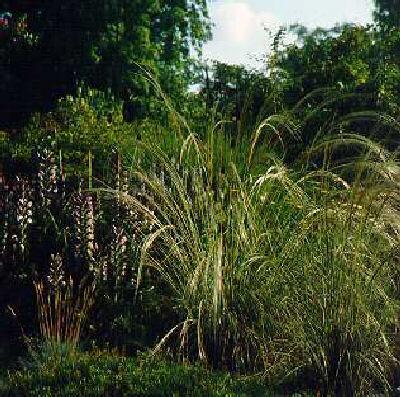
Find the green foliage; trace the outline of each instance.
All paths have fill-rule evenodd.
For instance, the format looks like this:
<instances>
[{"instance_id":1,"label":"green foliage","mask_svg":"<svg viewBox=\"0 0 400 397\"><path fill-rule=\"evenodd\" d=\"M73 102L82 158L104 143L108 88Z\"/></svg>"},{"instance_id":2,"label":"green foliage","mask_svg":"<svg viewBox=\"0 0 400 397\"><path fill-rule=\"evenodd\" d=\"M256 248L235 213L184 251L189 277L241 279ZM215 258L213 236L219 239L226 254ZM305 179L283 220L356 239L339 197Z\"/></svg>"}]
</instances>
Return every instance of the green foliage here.
<instances>
[{"instance_id":1,"label":"green foliage","mask_svg":"<svg viewBox=\"0 0 400 397\"><path fill-rule=\"evenodd\" d=\"M400 35L398 29L393 29L385 35L375 26L362 27L358 26L344 25L329 30L317 29L311 32L300 26L292 26L291 31L299 37L294 43L287 46L279 46L269 59L269 65L274 82L273 91L280 108L290 110L300 122L302 133L301 142L288 142L291 147L288 159L296 158L301 149L311 144L316 137L329 134L336 127L336 134L351 125L352 131L377 140L388 147L393 148L397 132L388 125L379 121L389 116L397 118L399 114L398 92L400 87L399 72L399 41ZM277 40L282 40L282 34Z\"/></svg>"},{"instance_id":2,"label":"green foliage","mask_svg":"<svg viewBox=\"0 0 400 397\"><path fill-rule=\"evenodd\" d=\"M282 45L284 29L276 35L266 74L217 63L203 71L200 94L186 93L189 73L193 77L195 66L189 59L190 47L199 50L208 33L206 3L201 1L108 1L97 2L98 14L91 13L93 2L57 4L6 5L13 13L11 26L1 38L0 54L8 71L26 55L51 54L36 65L48 64L49 85L41 91L54 97L74 91L75 79L84 81L76 93L60 99L50 113L35 115L20 135L3 133L11 162L5 161L5 170L16 175L1 177L1 253L6 259L2 270L9 280L30 280L35 270L45 276L49 257L63 258L68 265L66 272L78 278L87 273L96 280L97 294L84 336L134 354L152 347L152 359L166 351L174 362L119 357L117 353L83 353L65 346L43 347L0 385L10 395L266 395L263 386L204 370L209 367L249 374L261 372L271 384L299 383L326 395L358 395L376 391L389 393L399 369L398 333L399 287L399 162L397 145L400 79L400 31L397 26L338 26L331 30L291 27L298 40L289 46ZM47 312L53 315L51 296L61 301L57 314L63 316L63 297L49 293ZM21 162L31 171L16 174L12 166ZM377 12L385 16L390 3L379 2ZM202 362L203 367L181 365L176 362ZM58 333L57 327L48 331L42 326L42 335ZM48 35L56 22L60 28L56 35ZM23 93L35 91L31 85ZM10 84L8 76L2 89Z\"/></svg>"},{"instance_id":3,"label":"green foliage","mask_svg":"<svg viewBox=\"0 0 400 397\"><path fill-rule=\"evenodd\" d=\"M374 0L375 6L376 8L374 14L375 21L379 23L382 29L385 30L395 27L396 28L400 27L400 3L396 0Z\"/></svg>"},{"instance_id":4,"label":"green foliage","mask_svg":"<svg viewBox=\"0 0 400 397\"><path fill-rule=\"evenodd\" d=\"M369 80L370 74L374 69L374 65L371 65L371 61L379 62L377 58L372 56L371 52L376 50L372 43L374 39L368 28L356 27L346 27L339 35L334 35L328 31L321 34L311 33L302 37L302 45L295 43L274 56L278 56L277 67L281 68L284 72L283 82L287 96L283 102L290 104L294 104L302 97L319 88L338 87L339 85L351 90L363 85Z\"/></svg>"},{"instance_id":5,"label":"green foliage","mask_svg":"<svg viewBox=\"0 0 400 397\"><path fill-rule=\"evenodd\" d=\"M180 357L197 358L212 365L242 371L262 370L275 381L311 373L317 387L325 393L351 395L377 387L388 391L390 372L396 365L390 331L396 321L397 299L395 259L398 223L397 207L398 161L378 145L358 135L343 134L336 137L323 138L313 146L305 157L322 165L312 171L307 161L301 169L292 170L272 157L264 165L264 171L248 169L238 174L236 164L220 161L225 152L218 138L199 143L191 135L183 145L178 166L153 146L149 151L154 163L165 170L166 184L143 168L135 173L153 199L147 208L133 196L124 197L128 206L152 220L156 227L143 244L141 262L138 272L138 287L145 268L155 269L170 288L179 320L154 349L172 348ZM249 161L257 141L247 147ZM344 161L343 150L347 148L352 157ZM261 139L261 133L256 132L255 140Z\"/></svg>"},{"instance_id":6,"label":"green foliage","mask_svg":"<svg viewBox=\"0 0 400 397\"><path fill-rule=\"evenodd\" d=\"M193 71L194 64L190 57L190 49L200 52L202 44L210 35L206 0L164 1L147 0L125 2L121 0L84 1L80 2L70 1L32 2L14 1L4 5L11 15L11 26L18 25L20 19L24 21L24 30L34 41L27 44L16 39L16 33L10 27L6 38L0 41L0 59L7 77L1 87L2 107L12 113L10 122L18 122L15 112L25 110L28 114L35 110L48 109L56 99L73 92L77 82L84 80L88 85L104 90L111 89L114 95L125 101L129 120L143 118L150 113L155 116L157 112L152 86L142 72L143 67L151 71L163 84L164 89L170 94L180 98L190 80L189 72ZM23 64L27 57L32 64L27 69Z\"/></svg>"},{"instance_id":7,"label":"green foliage","mask_svg":"<svg viewBox=\"0 0 400 397\"><path fill-rule=\"evenodd\" d=\"M117 150L123 156L137 159L141 156L139 152L138 142L150 142L156 134L166 150L171 150L180 134L173 131L150 119L132 123L125 122L123 115L123 103L115 98L110 92L106 93L81 85L75 94L59 99L56 107L52 112L35 114L26 125L21 134L10 139L6 134L5 139L10 157L21 162L31 162L36 150L42 149L51 142L58 150L57 157L61 156L64 170L67 174L77 173L81 175L87 175L89 160L89 154L91 151L94 170L99 172L98 177L103 173L102 178L105 183L110 176L111 164ZM179 124L168 109L164 109L165 116L173 127Z\"/></svg>"},{"instance_id":8,"label":"green foliage","mask_svg":"<svg viewBox=\"0 0 400 397\"><path fill-rule=\"evenodd\" d=\"M341 119L323 134L317 134L315 141L290 167L286 161L286 139L304 135L304 122L294 123L296 112L269 116L255 129L252 140L245 136L234 141L222 123L208 125L201 140L192 134L184 135L190 128L170 109L171 116L175 117L178 132L159 127L154 123L130 125L120 120L121 107L108 103L100 92L64 101L48 121L55 126L56 143L68 154L77 147L78 157L67 157L71 169L76 169L78 159L96 143L106 151L116 145L122 154L109 166L110 186L94 199L93 192L78 190L74 196L79 201L59 201L69 203L58 211L67 216L73 202L76 213L69 223L61 216L52 216L56 228L47 228L46 235L53 239L53 230L61 231L57 237L63 251L80 266L78 272L89 269L98 279L98 294L89 323L91 335L101 344L107 341L132 353L156 345L153 352L172 351L175 358L202 362L213 367L246 373L262 370L271 384L299 379L312 379L311 386L325 393L348 394L361 393L375 387L388 392L391 372L396 366L392 329L395 325L398 302L397 276L398 190L398 159L375 142L354 133L352 124ZM78 142L81 130L84 144L68 146L69 136ZM56 146L51 146L49 157L51 171ZM27 136L26 149L33 145L35 135ZM38 137L48 132L36 127L32 130ZM76 225L81 225L78 242L74 240ZM97 175L96 166L87 173ZM324 117L316 107L316 117Z\"/></svg>"},{"instance_id":9,"label":"green foliage","mask_svg":"<svg viewBox=\"0 0 400 397\"><path fill-rule=\"evenodd\" d=\"M203 99L206 110L205 114L213 114L216 120L222 119L229 123L229 126L224 126L226 131L230 130L230 134L233 140L242 136L251 134L252 130L261 120L278 111L279 104L277 104L273 97L276 93L273 86L274 82L267 78L266 74L255 70L249 70L242 66L224 64L215 61L211 67L206 66L200 81L201 89L199 95Z\"/></svg>"},{"instance_id":10,"label":"green foliage","mask_svg":"<svg viewBox=\"0 0 400 397\"><path fill-rule=\"evenodd\" d=\"M45 345L39 355L35 356L34 360L26 361L22 369L10 373L0 385L0 390L3 396L105 396L112 395L135 396L222 396L271 395L261 382L237 379L227 374L209 372L199 366L180 365L173 362L126 358L113 354L97 351L85 353L67 349L47 349Z\"/></svg>"},{"instance_id":11,"label":"green foliage","mask_svg":"<svg viewBox=\"0 0 400 397\"><path fill-rule=\"evenodd\" d=\"M130 178L129 173L122 165L134 167L140 163L148 169L153 169L150 161L145 157L143 145L159 140L165 153L176 154L174 149L180 140L179 134L148 120L134 124L122 121L122 105L110 95L82 87L75 97L71 96L59 101L58 107L52 113L36 115L20 136L13 138L8 146L10 156L5 159L5 174L0 181L0 200L1 280L14 280L26 303L31 302L32 293L31 286L37 275L46 277L51 256L59 253L66 264L65 271L67 278L71 275L78 281L96 263L96 268L106 280L99 284L99 295L93 315L90 319L91 333L101 343L111 342L130 351L142 350L169 326L167 305L160 306L157 299L168 294L160 288L153 291L149 282L148 292L142 290L136 306L134 290L134 270L137 264L136 256L141 243L141 236L131 239L135 234L135 220L126 216L126 209L121 207L115 199L108 200L89 189L107 186L117 190L127 188ZM5 286L2 304L14 305L10 297L9 288ZM31 305L23 303L22 307L28 317L36 317ZM28 291L22 292L22 284L27 284ZM36 321L32 321L28 329L36 327ZM158 322L161 314L165 324ZM171 124L177 123L171 115ZM64 315L62 309L57 314ZM12 164L18 164L17 170Z\"/></svg>"},{"instance_id":12,"label":"green foliage","mask_svg":"<svg viewBox=\"0 0 400 397\"><path fill-rule=\"evenodd\" d=\"M283 71L282 83L285 89L284 104L294 104L303 97L318 89L329 88L338 88L344 93L355 93L364 94L363 106L369 109L377 109L397 114L398 104L397 95L399 80L394 76L398 76L399 42L399 29L394 29L384 37L375 27L361 27L345 26L340 29L324 31L316 31L300 35L300 43L293 44L274 55L277 59L276 66ZM353 103L346 103L349 112L356 106L357 102Z\"/></svg>"}]
</instances>

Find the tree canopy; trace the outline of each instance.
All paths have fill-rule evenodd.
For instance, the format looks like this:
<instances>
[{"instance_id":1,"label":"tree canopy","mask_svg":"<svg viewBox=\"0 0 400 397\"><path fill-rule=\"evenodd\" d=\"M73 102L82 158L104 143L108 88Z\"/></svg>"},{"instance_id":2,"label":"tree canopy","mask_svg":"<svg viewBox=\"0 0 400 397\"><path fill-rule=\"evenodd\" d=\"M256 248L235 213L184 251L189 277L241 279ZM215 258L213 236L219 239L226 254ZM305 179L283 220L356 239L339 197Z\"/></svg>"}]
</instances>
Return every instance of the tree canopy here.
<instances>
[{"instance_id":1,"label":"tree canopy","mask_svg":"<svg viewBox=\"0 0 400 397\"><path fill-rule=\"evenodd\" d=\"M163 88L170 93L177 92L188 84L188 73L192 66L191 53L199 52L203 43L210 37L210 26L208 18L206 0L36 0L29 1L19 0L6 3L0 11L6 17L0 27L2 34L0 38L0 63L2 67L3 80L0 86L2 100L1 107L11 119L22 112L29 113L33 110L42 110L51 105L55 99L72 91L80 81L84 81L91 86L105 90L111 89L114 95L134 104L133 113L146 112L150 105L148 99L150 87L139 67L151 69L152 74L163 82Z\"/></svg>"},{"instance_id":2,"label":"tree canopy","mask_svg":"<svg viewBox=\"0 0 400 397\"><path fill-rule=\"evenodd\" d=\"M383 27L400 27L400 0L375 0L375 9L374 16L376 21Z\"/></svg>"}]
</instances>

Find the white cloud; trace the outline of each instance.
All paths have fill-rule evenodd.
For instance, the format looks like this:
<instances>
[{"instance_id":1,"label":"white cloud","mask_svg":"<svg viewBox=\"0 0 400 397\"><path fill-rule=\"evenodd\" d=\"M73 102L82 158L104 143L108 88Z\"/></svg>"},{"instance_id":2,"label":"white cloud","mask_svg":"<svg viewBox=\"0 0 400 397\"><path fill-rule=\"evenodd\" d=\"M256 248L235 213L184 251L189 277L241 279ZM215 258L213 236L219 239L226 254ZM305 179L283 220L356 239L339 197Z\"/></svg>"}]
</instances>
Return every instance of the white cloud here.
<instances>
[{"instance_id":1,"label":"white cloud","mask_svg":"<svg viewBox=\"0 0 400 397\"><path fill-rule=\"evenodd\" d=\"M204 59L216 59L223 62L229 63L244 64L248 66L259 66L255 60L255 56L259 58L267 51L267 35L264 28L275 29L280 25L279 20L273 15L265 11L259 12L243 1L230 1L232 2L216 3L212 4L210 12L212 21L216 24L213 30L213 40L205 46L204 53Z\"/></svg>"}]
</instances>

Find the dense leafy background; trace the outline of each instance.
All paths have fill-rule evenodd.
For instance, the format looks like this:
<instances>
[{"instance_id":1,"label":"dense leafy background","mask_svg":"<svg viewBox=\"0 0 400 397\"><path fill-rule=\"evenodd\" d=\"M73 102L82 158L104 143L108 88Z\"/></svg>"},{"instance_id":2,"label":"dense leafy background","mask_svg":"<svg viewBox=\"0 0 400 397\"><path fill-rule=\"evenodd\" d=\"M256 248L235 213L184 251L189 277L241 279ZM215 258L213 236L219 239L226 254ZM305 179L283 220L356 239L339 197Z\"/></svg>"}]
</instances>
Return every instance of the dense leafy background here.
<instances>
[{"instance_id":1,"label":"dense leafy background","mask_svg":"<svg viewBox=\"0 0 400 397\"><path fill-rule=\"evenodd\" d=\"M398 385L399 231L399 144L400 26L397 1L376 1L375 24L368 26L339 25L333 28L311 30L299 25L278 30L265 65L266 73L217 62L203 66L197 56L211 32L206 0L169 0L3 1L0 11L0 311L0 359L8 373L0 383L0 391L12 395L198 395L265 395L268 389L260 383L303 391L309 389L325 395L350 395L390 391ZM150 350L154 360L141 360L141 353ZM76 330L79 343L67 336ZM196 93L189 89L193 82L200 88ZM254 377L252 382L236 374Z\"/></svg>"}]
</instances>

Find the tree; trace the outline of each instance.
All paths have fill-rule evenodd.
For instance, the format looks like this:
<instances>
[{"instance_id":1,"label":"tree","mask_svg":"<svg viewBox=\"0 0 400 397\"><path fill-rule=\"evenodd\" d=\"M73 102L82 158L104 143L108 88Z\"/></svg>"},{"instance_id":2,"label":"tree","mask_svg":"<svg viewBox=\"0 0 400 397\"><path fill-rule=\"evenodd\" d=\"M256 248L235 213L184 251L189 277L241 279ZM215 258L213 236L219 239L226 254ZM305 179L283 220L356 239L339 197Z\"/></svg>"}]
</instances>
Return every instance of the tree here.
<instances>
[{"instance_id":1,"label":"tree","mask_svg":"<svg viewBox=\"0 0 400 397\"><path fill-rule=\"evenodd\" d=\"M324 31L320 29L310 32L300 30L300 40L274 52L269 60L270 76L274 76L276 89L283 108L294 112L296 118L302 126L302 143L308 145L318 136L329 134L334 126L336 132L343 130L337 126L344 122L352 132L373 134L373 138L392 147L398 145L397 132L389 124L375 123L380 117L385 118L384 114L397 119L400 114L400 102L399 98L400 86L400 29L394 28L382 34L382 30L374 26L363 27L347 25L340 28ZM293 152L299 152L298 141L293 147Z\"/></svg>"},{"instance_id":2,"label":"tree","mask_svg":"<svg viewBox=\"0 0 400 397\"><path fill-rule=\"evenodd\" d=\"M203 79L201 83L202 88L200 93L206 104L209 111L212 109L221 117L232 121L231 126L232 136L234 137L240 133L249 132L244 129L252 130L259 117L265 117L266 110L265 105L271 99L268 95L270 81L264 73L256 70L247 69L243 66L214 62L212 67L205 66Z\"/></svg>"},{"instance_id":3,"label":"tree","mask_svg":"<svg viewBox=\"0 0 400 397\"><path fill-rule=\"evenodd\" d=\"M14 83L2 88L1 97L14 97L14 101L2 103L6 113L24 104L27 112L49 108L56 98L72 92L80 81L103 90L111 89L114 95L135 104L133 108L134 118L141 111L147 113L152 105L148 99L151 86L143 75L140 65L146 67L159 80L168 93L173 94L188 84L188 74L192 66L190 51L201 51L202 43L210 37L210 25L208 19L206 0L20 0L7 3L4 10L11 14L10 27L14 26L24 17L27 32L37 40L28 47L15 40L14 28L10 28L7 37L0 41L1 64L5 66ZM17 94L14 87L18 87Z\"/></svg>"},{"instance_id":4,"label":"tree","mask_svg":"<svg viewBox=\"0 0 400 397\"><path fill-rule=\"evenodd\" d=\"M381 24L381 27L385 29L395 27L400 27L400 0L375 0L375 8L374 17L377 23Z\"/></svg>"}]
</instances>

